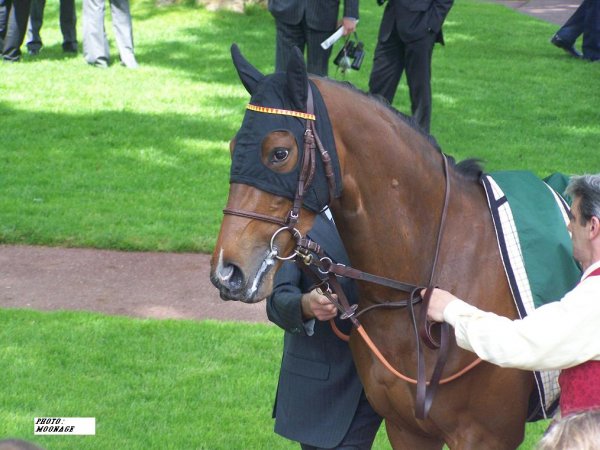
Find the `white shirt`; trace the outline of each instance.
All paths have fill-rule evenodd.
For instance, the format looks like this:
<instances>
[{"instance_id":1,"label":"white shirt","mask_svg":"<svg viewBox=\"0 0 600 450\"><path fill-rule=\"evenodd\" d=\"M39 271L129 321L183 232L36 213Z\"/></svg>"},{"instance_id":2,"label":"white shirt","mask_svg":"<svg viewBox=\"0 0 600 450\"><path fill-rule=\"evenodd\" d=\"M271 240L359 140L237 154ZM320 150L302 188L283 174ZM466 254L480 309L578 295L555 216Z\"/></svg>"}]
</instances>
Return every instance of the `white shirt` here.
<instances>
[{"instance_id":1,"label":"white shirt","mask_svg":"<svg viewBox=\"0 0 600 450\"><path fill-rule=\"evenodd\" d=\"M474 352L482 359L504 367L520 368L526 370L547 370L568 368L590 360L600 360L600 276L586 277L594 270L600 268L600 261L596 261L585 271L579 284L559 301L543 305L522 320L513 320L491 313L482 311L460 300L451 301L444 310L444 320L454 327L457 342L460 347Z\"/></svg>"}]
</instances>

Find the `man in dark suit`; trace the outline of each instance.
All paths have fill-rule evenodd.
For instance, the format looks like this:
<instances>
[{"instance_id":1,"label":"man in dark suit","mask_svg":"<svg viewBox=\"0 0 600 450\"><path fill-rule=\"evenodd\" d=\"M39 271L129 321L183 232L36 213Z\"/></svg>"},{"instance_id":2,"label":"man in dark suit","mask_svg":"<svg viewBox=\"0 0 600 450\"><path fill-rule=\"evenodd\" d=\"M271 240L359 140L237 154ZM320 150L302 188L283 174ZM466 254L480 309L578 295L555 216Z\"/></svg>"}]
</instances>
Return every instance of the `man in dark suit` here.
<instances>
[{"instance_id":1,"label":"man in dark suit","mask_svg":"<svg viewBox=\"0 0 600 450\"><path fill-rule=\"evenodd\" d=\"M382 19L376 48L374 54L374 61L369 83L370 93L382 95L392 104L399 81L405 70L410 94L412 115L423 130L429 132L431 117L431 60L435 41L443 44L442 25L452 5L454 0L388 0Z\"/></svg>"},{"instance_id":2,"label":"man in dark suit","mask_svg":"<svg viewBox=\"0 0 600 450\"><path fill-rule=\"evenodd\" d=\"M21 52L20 48L24 40L30 9L30 0L0 0L0 27L0 38L3 42L2 51L3 60L9 62L15 62L20 61L21 56Z\"/></svg>"},{"instance_id":3,"label":"man in dark suit","mask_svg":"<svg viewBox=\"0 0 600 450\"><path fill-rule=\"evenodd\" d=\"M63 39L62 47L64 52L71 53L76 53L78 48L76 33L76 19L75 0L60 0L59 12L60 11L59 21ZM35 55L39 53L43 45L40 33L43 23L43 18L46 0L31 0L31 7L28 34L27 47L29 54Z\"/></svg>"},{"instance_id":4,"label":"man in dark suit","mask_svg":"<svg viewBox=\"0 0 600 450\"><path fill-rule=\"evenodd\" d=\"M327 298L311 288L315 281L305 274L292 262L285 262L275 277L273 294L267 300L267 313L270 320L285 330L283 356L273 415L275 419L275 432L289 439L299 442L303 449L333 448L369 449L372 444L382 419L373 410L367 400L356 370L348 344L335 335L328 321L337 316L336 308ZM333 261L348 264L348 258L334 224L322 213L316 217L312 230L308 234L311 239L319 244ZM356 303L357 293L354 283L349 279L339 280L350 303ZM336 320L338 327L348 333L350 326L349 322Z\"/></svg>"},{"instance_id":5,"label":"man in dark suit","mask_svg":"<svg viewBox=\"0 0 600 450\"><path fill-rule=\"evenodd\" d=\"M276 56L275 71L285 71L293 46L298 47L303 53L306 47L307 59L307 72L326 77L328 73L328 63L331 52L331 47L325 51L320 44L336 31L340 0L268 0L268 8L276 21ZM342 25L344 29L344 36L355 31L358 14L358 0L344 0L344 7Z\"/></svg>"},{"instance_id":6,"label":"man in dark suit","mask_svg":"<svg viewBox=\"0 0 600 450\"><path fill-rule=\"evenodd\" d=\"M7 2L10 0L0 0L0 51L2 51L4 44L4 39L6 35L7 29L8 19L8 15L10 7L10 3Z\"/></svg>"},{"instance_id":7,"label":"man in dark suit","mask_svg":"<svg viewBox=\"0 0 600 450\"><path fill-rule=\"evenodd\" d=\"M596 0L584 0L575 12L559 30L555 33L550 42L554 45L566 51L569 55L591 61L596 61L600 60L600 1ZM583 54L576 50L574 45L579 36L583 34L582 50Z\"/></svg>"}]
</instances>

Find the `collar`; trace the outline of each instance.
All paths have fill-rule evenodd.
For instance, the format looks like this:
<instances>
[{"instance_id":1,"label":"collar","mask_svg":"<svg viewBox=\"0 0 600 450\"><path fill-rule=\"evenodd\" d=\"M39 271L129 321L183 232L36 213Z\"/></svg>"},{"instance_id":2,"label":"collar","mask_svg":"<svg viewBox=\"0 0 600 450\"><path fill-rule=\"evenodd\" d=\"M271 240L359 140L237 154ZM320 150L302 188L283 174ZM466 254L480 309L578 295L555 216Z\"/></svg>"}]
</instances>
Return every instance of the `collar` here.
<instances>
[{"instance_id":1,"label":"collar","mask_svg":"<svg viewBox=\"0 0 600 450\"><path fill-rule=\"evenodd\" d=\"M600 270L600 260L599 260L590 265L585 271L582 276L581 281L582 281L591 276L593 276L592 273L596 271ZM600 275L600 274L597 273L593 275Z\"/></svg>"}]
</instances>

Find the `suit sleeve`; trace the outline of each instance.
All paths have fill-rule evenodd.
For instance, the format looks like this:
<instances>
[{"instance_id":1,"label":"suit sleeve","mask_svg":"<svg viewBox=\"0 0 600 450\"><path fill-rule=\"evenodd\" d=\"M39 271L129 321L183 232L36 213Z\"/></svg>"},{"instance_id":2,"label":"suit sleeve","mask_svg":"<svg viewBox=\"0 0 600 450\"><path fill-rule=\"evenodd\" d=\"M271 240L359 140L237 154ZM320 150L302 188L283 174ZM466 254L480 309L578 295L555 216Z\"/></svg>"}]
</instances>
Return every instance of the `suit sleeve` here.
<instances>
[{"instance_id":1,"label":"suit sleeve","mask_svg":"<svg viewBox=\"0 0 600 450\"><path fill-rule=\"evenodd\" d=\"M358 19L359 17L359 0L344 0L344 6L343 17L348 17Z\"/></svg>"},{"instance_id":2,"label":"suit sleeve","mask_svg":"<svg viewBox=\"0 0 600 450\"><path fill-rule=\"evenodd\" d=\"M301 272L293 262L284 262L282 266L275 276L273 293L267 300L267 304L266 309L269 320L283 329L293 334L299 334L306 335L312 332L314 320L304 321L302 314L301 303L302 292L299 286L301 285Z\"/></svg>"},{"instance_id":3,"label":"suit sleeve","mask_svg":"<svg viewBox=\"0 0 600 450\"><path fill-rule=\"evenodd\" d=\"M434 0L432 4L431 14L430 19L430 27L435 33L439 33L442 27L443 23L451 8L453 6L454 0Z\"/></svg>"}]
</instances>

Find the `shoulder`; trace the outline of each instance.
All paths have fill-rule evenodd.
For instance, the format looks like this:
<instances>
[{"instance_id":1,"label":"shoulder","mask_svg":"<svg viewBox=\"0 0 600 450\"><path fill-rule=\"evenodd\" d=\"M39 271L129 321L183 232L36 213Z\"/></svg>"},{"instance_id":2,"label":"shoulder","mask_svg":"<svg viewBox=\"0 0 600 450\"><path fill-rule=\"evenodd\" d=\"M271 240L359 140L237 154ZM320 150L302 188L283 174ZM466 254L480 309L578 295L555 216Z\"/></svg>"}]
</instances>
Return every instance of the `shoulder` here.
<instances>
[{"instance_id":1,"label":"shoulder","mask_svg":"<svg viewBox=\"0 0 600 450\"><path fill-rule=\"evenodd\" d=\"M600 276L592 276L594 277L589 277L582 281L573 289L569 292L561 299L561 303L567 302L580 303L592 303L600 308Z\"/></svg>"}]
</instances>

